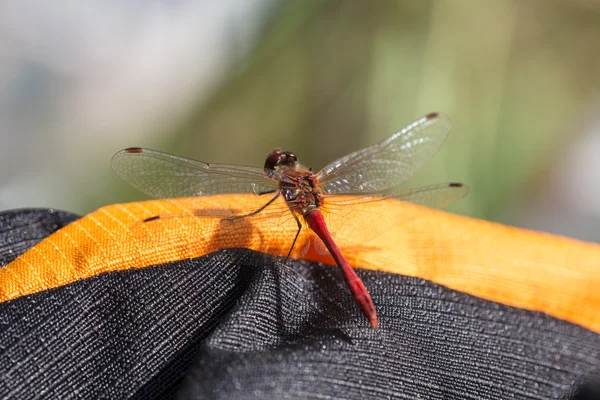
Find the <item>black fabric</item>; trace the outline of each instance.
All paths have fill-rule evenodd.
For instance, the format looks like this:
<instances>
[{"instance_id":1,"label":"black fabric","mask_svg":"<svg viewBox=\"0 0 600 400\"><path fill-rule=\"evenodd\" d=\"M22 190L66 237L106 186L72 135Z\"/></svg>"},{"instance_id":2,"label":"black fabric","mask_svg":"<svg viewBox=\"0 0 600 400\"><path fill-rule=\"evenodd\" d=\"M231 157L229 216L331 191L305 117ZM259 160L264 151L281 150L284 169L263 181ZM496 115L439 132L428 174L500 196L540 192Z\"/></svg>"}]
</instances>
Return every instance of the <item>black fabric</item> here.
<instances>
[{"instance_id":1,"label":"black fabric","mask_svg":"<svg viewBox=\"0 0 600 400\"><path fill-rule=\"evenodd\" d=\"M456 292L424 280L369 271L359 271L377 306L381 328L371 329L353 303L338 271L332 267L298 261L280 262L246 250L226 250L205 257L138 270L111 273L0 304L0 398L29 399L37 398L60 399L74 398L147 399L171 398L222 399L414 399L498 399L509 398L538 399L597 398L600 364L600 334L542 314L505 306ZM22 233L19 239L0 236L1 249L39 238L39 231L31 230L32 238ZM44 211L38 210L38 218L43 221Z\"/></svg>"},{"instance_id":2,"label":"black fabric","mask_svg":"<svg viewBox=\"0 0 600 400\"><path fill-rule=\"evenodd\" d=\"M80 217L75 214L61 211L41 209L22 209L12 211L0 212L0 266L6 265L47 236L52 233Z\"/></svg>"}]
</instances>

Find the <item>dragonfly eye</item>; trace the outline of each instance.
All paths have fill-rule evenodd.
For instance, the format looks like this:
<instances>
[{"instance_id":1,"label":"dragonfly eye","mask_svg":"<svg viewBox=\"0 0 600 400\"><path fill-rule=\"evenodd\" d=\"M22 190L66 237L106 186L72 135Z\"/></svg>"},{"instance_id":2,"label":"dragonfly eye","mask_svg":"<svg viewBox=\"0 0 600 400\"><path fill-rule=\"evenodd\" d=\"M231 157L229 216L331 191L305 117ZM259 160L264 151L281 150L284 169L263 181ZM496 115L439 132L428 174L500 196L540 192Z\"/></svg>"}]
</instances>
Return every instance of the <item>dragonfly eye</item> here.
<instances>
[{"instance_id":1,"label":"dragonfly eye","mask_svg":"<svg viewBox=\"0 0 600 400\"><path fill-rule=\"evenodd\" d=\"M297 156L292 152L283 152L282 155L279 166L280 165L284 165L288 167L295 167L298 163Z\"/></svg>"},{"instance_id":2,"label":"dragonfly eye","mask_svg":"<svg viewBox=\"0 0 600 400\"><path fill-rule=\"evenodd\" d=\"M282 152L278 149L276 149L270 153L265 162L264 166L265 174L271 175L271 172L275 170L279 167L295 168L298 163L297 156L292 152Z\"/></svg>"},{"instance_id":3,"label":"dragonfly eye","mask_svg":"<svg viewBox=\"0 0 600 400\"><path fill-rule=\"evenodd\" d=\"M283 157L282 153L279 149L275 149L270 153L265 161L264 167L265 171L265 173L269 174L269 171L275 170L275 167L279 165L282 157Z\"/></svg>"}]
</instances>

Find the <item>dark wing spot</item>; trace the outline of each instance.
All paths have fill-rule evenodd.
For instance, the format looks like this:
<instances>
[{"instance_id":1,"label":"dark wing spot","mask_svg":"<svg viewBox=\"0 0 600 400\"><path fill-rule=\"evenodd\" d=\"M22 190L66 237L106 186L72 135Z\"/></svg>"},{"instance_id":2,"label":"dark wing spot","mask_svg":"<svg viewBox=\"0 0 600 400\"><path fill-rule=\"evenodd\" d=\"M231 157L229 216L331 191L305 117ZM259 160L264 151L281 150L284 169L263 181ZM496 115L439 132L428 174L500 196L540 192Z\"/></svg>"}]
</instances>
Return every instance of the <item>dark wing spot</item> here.
<instances>
[{"instance_id":1,"label":"dark wing spot","mask_svg":"<svg viewBox=\"0 0 600 400\"><path fill-rule=\"evenodd\" d=\"M463 184L461 183L449 183L448 186L451 187L463 187Z\"/></svg>"},{"instance_id":2,"label":"dark wing spot","mask_svg":"<svg viewBox=\"0 0 600 400\"><path fill-rule=\"evenodd\" d=\"M434 119L438 117L439 115L440 114L436 112L432 112L434 113L427 114L425 118L428 120Z\"/></svg>"},{"instance_id":3,"label":"dark wing spot","mask_svg":"<svg viewBox=\"0 0 600 400\"><path fill-rule=\"evenodd\" d=\"M130 153L142 153L143 151L143 149L138 147L132 147L124 150L125 152Z\"/></svg>"},{"instance_id":4,"label":"dark wing spot","mask_svg":"<svg viewBox=\"0 0 600 400\"><path fill-rule=\"evenodd\" d=\"M145 219L142 221L145 223L153 221L160 219L160 216L159 215L155 215L157 216L153 216Z\"/></svg>"}]
</instances>

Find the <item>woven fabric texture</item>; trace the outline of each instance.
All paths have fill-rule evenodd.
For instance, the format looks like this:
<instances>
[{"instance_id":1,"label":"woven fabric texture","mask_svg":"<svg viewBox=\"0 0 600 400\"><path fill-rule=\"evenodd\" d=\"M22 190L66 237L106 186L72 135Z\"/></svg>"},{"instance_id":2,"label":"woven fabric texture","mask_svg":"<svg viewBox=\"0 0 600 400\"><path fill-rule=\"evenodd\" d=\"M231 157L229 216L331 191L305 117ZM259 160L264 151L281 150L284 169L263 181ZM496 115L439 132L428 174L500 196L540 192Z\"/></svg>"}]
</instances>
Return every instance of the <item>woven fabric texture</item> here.
<instances>
[{"instance_id":1,"label":"woven fabric texture","mask_svg":"<svg viewBox=\"0 0 600 400\"><path fill-rule=\"evenodd\" d=\"M357 310L336 268L316 263L276 259L250 250L230 249L204 256L137 269L102 273L0 303L0 398L16 399L57 398L161 399L166 398L227 399L293 399L316 398L343 399L455 399L592 399L597 394L600 363L600 334L539 312L530 311L471 296L419 278L377 271L358 270L377 306L381 329L372 329ZM48 224L33 224L26 230L5 228L18 225L9 213L4 213L0 239L1 258L49 233ZM30 210L31 221L46 221L49 211ZM50 226L57 229L72 220L72 215L64 214ZM24 215L22 210L13 214L16 220Z\"/></svg>"},{"instance_id":2,"label":"woven fabric texture","mask_svg":"<svg viewBox=\"0 0 600 400\"><path fill-rule=\"evenodd\" d=\"M327 214L327 224L348 262L356 268L376 270L426 279L456 290L493 301L548 314L577 324L600 333L600 245L501 225L434 210L398 201L363 203L348 216L343 211ZM250 210L262 204L258 195L226 195L111 205L102 208L61 229L0 270L0 302L96 276L100 273L146 267L200 257L221 249L244 248L281 256L287 256L298 227L284 204L279 204L277 212L265 210L254 217L229 220L191 216L181 210L233 209L240 204L253 203ZM333 261L318 238L305 227L296 242L291 258L322 262L333 265ZM179 217L139 224L146 218L160 214L174 214Z\"/></svg>"}]
</instances>

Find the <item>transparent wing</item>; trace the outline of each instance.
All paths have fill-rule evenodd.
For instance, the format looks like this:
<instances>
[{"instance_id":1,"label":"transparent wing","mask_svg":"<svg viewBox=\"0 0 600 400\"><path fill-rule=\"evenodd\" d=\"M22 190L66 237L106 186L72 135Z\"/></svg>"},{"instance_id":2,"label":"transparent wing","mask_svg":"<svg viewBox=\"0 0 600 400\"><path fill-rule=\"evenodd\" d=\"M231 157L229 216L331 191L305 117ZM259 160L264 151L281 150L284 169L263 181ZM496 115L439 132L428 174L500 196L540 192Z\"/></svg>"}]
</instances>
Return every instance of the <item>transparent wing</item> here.
<instances>
[{"instance_id":1,"label":"transparent wing","mask_svg":"<svg viewBox=\"0 0 600 400\"><path fill-rule=\"evenodd\" d=\"M446 183L417 188L398 191L393 193L377 194L366 195L361 197L354 197L339 195L326 195L324 202L326 207L358 204L384 200L391 199L396 199L433 208L441 208L445 207L468 194L469 190L466 185L459 183Z\"/></svg>"},{"instance_id":2,"label":"transparent wing","mask_svg":"<svg viewBox=\"0 0 600 400\"><path fill-rule=\"evenodd\" d=\"M151 150L139 148L131 148L116 152L111 161L111 166L118 175L130 184L151 197L160 198L187 197L231 193L252 193L259 194L272 191L278 188L278 183L276 179L270 179L265 176L263 168L222 164L210 164ZM278 179L287 180L285 176L273 176Z\"/></svg>"},{"instance_id":3,"label":"transparent wing","mask_svg":"<svg viewBox=\"0 0 600 400\"><path fill-rule=\"evenodd\" d=\"M437 209L445 207L468 194L469 189L466 185L459 183L444 183L423 187L403 190L390 193L377 193L358 195L324 195L322 209L342 216L346 212L354 214L359 208L353 206L358 206L362 204L394 199ZM195 216L224 219L252 214L258 210L261 217L270 218L290 213L290 206L294 206L295 200L289 201L289 205L280 197L274 202L263 208L274 195L269 194L258 197L254 200L241 201L233 208L224 209L209 207L203 203L199 204L200 198L196 202L192 199L184 199L180 202L175 200L171 201L181 206L182 210L187 210L180 214L162 215L156 217L162 218L185 217ZM360 212L365 212L365 208L360 207ZM214 203L219 204L218 199Z\"/></svg>"},{"instance_id":4,"label":"transparent wing","mask_svg":"<svg viewBox=\"0 0 600 400\"><path fill-rule=\"evenodd\" d=\"M468 188L464 185L456 183L446 183L401 191L388 194L376 194L360 196L342 195L332 195L326 196L322 210L328 227L334 238L341 248L360 246L355 242L365 243L381 235L396 231L399 225L411 224L411 218L415 218L415 213L405 211L401 204L396 207L385 206L386 201L395 199L435 208L442 208L468 194Z\"/></svg>"},{"instance_id":5,"label":"transparent wing","mask_svg":"<svg viewBox=\"0 0 600 400\"><path fill-rule=\"evenodd\" d=\"M430 160L437 151L450 130L450 122L447 116L439 113L432 113L423 117L381 142L377 144L349 154L325 166L317 175L323 191L327 194L353 194L373 192L379 192L395 187L412 176L416 170Z\"/></svg>"}]
</instances>

